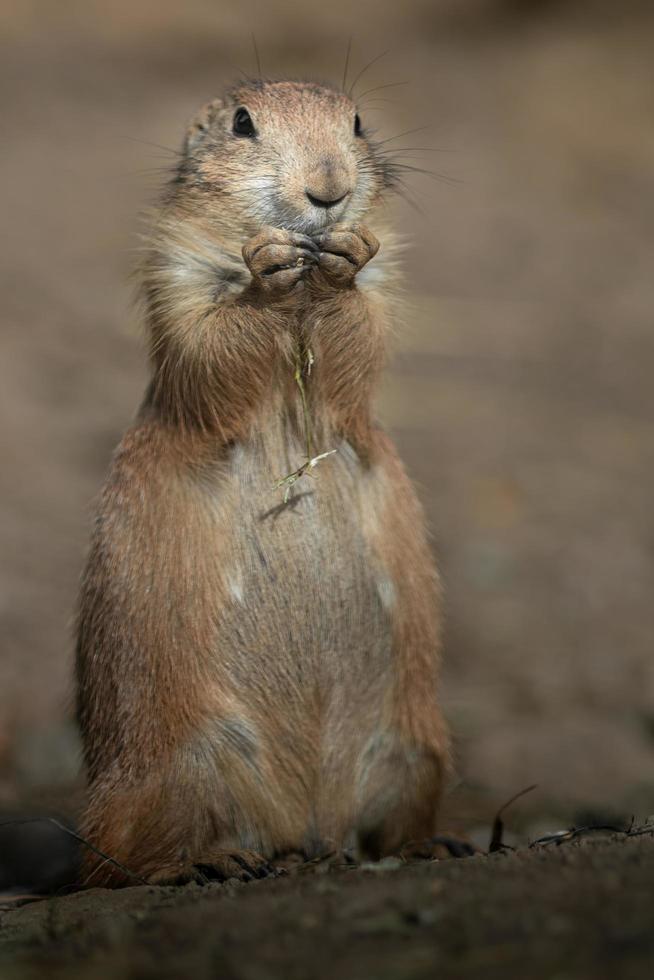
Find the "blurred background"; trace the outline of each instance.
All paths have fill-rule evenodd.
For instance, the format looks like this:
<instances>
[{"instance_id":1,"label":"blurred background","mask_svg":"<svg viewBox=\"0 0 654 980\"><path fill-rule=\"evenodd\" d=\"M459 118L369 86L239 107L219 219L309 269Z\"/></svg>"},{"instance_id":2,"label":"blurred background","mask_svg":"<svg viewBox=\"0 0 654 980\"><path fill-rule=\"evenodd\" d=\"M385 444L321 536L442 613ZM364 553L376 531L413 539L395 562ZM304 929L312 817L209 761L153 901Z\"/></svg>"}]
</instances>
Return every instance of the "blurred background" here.
<instances>
[{"instance_id":1,"label":"blurred background","mask_svg":"<svg viewBox=\"0 0 654 980\"><path fill-rule=\"evenodd\" d=\"M79 787L77 738L71 718L72 611L96 493L112 452L140 399L147 375L139 325L130 305L140 212L157 197L188 117L241 71L257 72L250 34L255 32L264 74L340 81L351 35L350 79L382 52L356 85L364 121L392 139L406 162L441 176L409 175L410 202L398 201L397 223L408 239L406 319L397 329L397 351L380 399L379 412L395 437L426 505L447 593L446 656L442 698L456 736L457 779L448 808L464 822L490 818L496 805L531 782L540 786L523 805L538 820L572 821L581 813L654 813L654 406L652 397L654 280L654 10L650 2L584 0L423 0L311 3L150 0L24 1L0 6L2 136L1 167L0 497L0 814L50 812L75 816Z\"/></svg>"}]
</instances>

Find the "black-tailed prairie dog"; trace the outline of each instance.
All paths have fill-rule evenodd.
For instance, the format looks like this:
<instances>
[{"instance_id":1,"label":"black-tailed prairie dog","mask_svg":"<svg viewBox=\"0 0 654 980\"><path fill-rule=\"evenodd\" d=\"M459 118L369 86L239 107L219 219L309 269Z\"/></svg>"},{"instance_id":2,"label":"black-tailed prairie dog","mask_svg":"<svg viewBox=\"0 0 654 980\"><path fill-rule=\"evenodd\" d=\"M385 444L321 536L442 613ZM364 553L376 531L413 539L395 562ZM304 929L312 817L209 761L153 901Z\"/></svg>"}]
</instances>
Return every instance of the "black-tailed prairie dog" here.
<instances>
[{"instance_id":1,"label":"black-tailed prairie dog","mask_svg":"<svg viewBox=\"0 0 654 980\"><path fill-rule=\"evenodd\" d=\"M179 165L155 215L142 269L142 288L152 377L137 417L116 451L100 500L78 613L77 701L90 789L82 832L92 844L144 879L157 883L264 874L275 856L291 850L311 854L326 843L374 858L393 852L407 840L432 836L448 758L448 738L438 703L439 591L421 510L392 444L371 417L371 396L382 365L385 331L393 319L394 248L380 208L395 183L394 167L366 132L352 100L341 91L312 83L259 81L240 84L203 108L188 129ZM83 877L90 884L128 884L120 868L87 850Z\"/></svg>"}]
</instances>

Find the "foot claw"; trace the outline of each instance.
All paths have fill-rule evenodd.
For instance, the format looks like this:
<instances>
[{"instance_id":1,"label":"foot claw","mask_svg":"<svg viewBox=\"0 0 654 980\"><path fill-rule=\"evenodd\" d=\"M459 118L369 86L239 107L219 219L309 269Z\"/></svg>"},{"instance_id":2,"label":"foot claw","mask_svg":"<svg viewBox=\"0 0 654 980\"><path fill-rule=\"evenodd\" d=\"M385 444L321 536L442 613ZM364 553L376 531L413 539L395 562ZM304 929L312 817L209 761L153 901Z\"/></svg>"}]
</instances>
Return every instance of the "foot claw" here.
<instances>
[{"instance_id":1,"label":"foot claw","mask_svg":"<svg viewBox=\"0 0 654 980\"><path fill-rule=\"evenodd\" d=\"M405 860L441 860L447 858L462 858L472 856L480 851L466 839L440 834L423 840L409 841L400 849L399 856Z\"/></svg>"},{"instance_id":2,"label":"foot claw","mask_svg":"<svg viewBox=\"0 0 654 980\"><path fill-rule=\"evenodd\" d=\"M261 855L249 850L219 850L206 856L202 861L198 861L194 864L195 880L224 882L231 879L247 882L266 877L274 877L277 872Z\"/></svg>"}]
</instances>

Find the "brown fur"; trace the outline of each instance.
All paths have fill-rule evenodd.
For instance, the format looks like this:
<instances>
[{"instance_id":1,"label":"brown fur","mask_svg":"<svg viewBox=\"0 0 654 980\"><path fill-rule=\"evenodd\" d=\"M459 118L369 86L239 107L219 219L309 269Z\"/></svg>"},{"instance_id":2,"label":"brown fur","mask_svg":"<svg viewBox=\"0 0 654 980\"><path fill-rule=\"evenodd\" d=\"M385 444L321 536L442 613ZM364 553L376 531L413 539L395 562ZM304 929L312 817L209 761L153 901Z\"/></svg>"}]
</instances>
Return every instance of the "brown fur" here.
<instances>
[{"instance_id":1,"label":"brown fur","mask_svg":"<svg viewBox=\"0 0 654 980\"><path fill-rule=\"evenodd\" d=\"M230 869L291 849L313 850L326 840L379 857L411 838L433 834L449 743L437 702L440 595L419 505L389 439L371 421L371 395L381 367L394 273L394 243L375 215L393 177L371 139L351 133L355 108L344 94L307 83L254 83L241 86L203 109L190 126L178 172L154 221L143 270L143 291L151 348L152 380L137 419L120 444L102 495L80 599L77 655L78 711L91 790L83 831L92 843L150 881L183 881L203 869ZM287 504L270 487L304 459L303 415L292 371L310 349L316 360L303 368L316 451L339 450L293 486ZM130 880L89 851L83 872L90 884L121 885ZM238 106L246 106L257 128L256 140L232 135L230 122ZM324 212L308 207L305 191L333 200L346 189L346 202ZM382 252L366 269L380 238Z\"/></svg>"}]
</instances>

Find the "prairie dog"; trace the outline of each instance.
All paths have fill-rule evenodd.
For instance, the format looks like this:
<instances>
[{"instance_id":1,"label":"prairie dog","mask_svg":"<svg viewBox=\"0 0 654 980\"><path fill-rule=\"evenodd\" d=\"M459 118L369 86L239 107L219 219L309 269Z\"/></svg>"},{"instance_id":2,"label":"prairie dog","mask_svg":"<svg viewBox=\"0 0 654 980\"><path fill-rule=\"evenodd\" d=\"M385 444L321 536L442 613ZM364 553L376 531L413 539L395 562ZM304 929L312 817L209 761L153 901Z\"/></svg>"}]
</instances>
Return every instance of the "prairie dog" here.
<instances>
[{"instance_id":1,"label":"prairie dog","mask_svg":"<svg viewBox=\"0 0 654 980\"><path fill-rule=\"evenodd\" d=\"M77 705L89 782L89 803L81 831L94 845L149 882L173 882L265 874L276 855L297 849L309 855L326 843L378 859L408 840L432 836L448 758L448 735L438 706L439 590L419 505L391 442L371 418L371 394L381 368L395 270L392 239L378 213L394 182L393 169L364 129L355 104L339 90L311 83L258 81L238 85L200 110L188 128L179 165L155 217L141 274L152 378L136 419L116 451L101 497L79 602L77 654ZM90 885L122 886L131 880L89 851L83 876Z\"/></svg>"}]
</instances>

